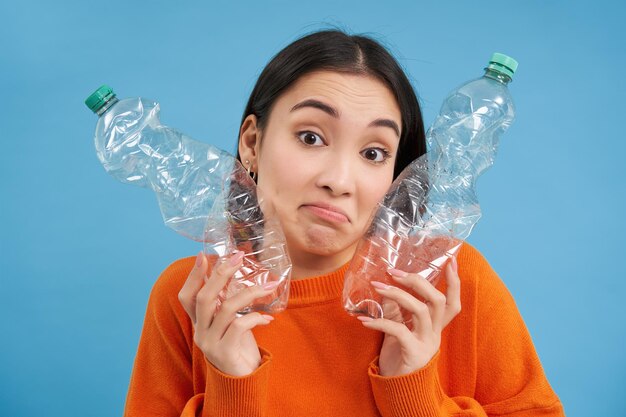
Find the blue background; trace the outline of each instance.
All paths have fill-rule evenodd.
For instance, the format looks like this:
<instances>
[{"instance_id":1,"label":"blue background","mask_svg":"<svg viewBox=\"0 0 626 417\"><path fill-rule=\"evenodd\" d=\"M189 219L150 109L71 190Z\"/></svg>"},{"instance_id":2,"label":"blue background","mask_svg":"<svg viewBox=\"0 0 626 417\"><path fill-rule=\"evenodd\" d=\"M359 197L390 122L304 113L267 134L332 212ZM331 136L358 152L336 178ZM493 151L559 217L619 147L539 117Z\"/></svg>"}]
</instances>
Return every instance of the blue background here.
<instances>
[{"instance_id":1,"label":"blue background","mask_svg":"<svg viewBox=\"0 0 626 417\"><path fill-rule=\"evenodd\" d=\"M625 229L624 98L624 3L616 2L529 1L501 3L454 1L426 2L336 1L296 2L136 2L119 0L100 2L3 1L0 6L0 144L1 229L0 272L0 416L121 416L150 288L158 275L173 260L199 252L200 245L180 237L164 226L152 192L122 184L106 174L94 154L93 131L97 119L82 102L102 82L111 85L121 97L144 96L161 101L163 123L233 152L245 103L261 69L282 47L310 31L336 25L354 33L368 32L388 46L409 74L420 97L427 127L432 122L445 95L459 84L480 74L492 51L513 55L521 64L511 88L517 104L517 120L503 138L495 165L481 177L477 187L484 216L468 240L483 253L513 293L529 328L551 385L560 397L569 416L621 414L626 382L624 233Z\"/></svg>"}]
</instances>

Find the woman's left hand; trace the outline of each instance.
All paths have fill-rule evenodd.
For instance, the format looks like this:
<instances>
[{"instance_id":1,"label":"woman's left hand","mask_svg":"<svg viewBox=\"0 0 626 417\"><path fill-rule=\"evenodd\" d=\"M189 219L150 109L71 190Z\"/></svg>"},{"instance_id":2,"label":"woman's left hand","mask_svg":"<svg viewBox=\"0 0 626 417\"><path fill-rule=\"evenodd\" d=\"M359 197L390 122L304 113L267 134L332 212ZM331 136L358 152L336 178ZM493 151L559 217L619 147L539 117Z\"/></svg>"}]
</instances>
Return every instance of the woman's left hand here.
<instances>
[{"instance_id":1,"label":"woman's left hand","mask_svg":"<svg viewBox=\"0 0 626 417\"><path fill-rule=\"evenodd\" d=\"M392 269L388 271L394 280L413 291L425 301L420 301L413 295L399 288L375 281L371 283L377 292L412 314L413 330L409 329L405 324L385 318L377 319L362 316L358 317L366 327L384 332L385 334L379 358L379 365L381 376L395 376L407 374L423 368L434 356L439 349L442 331L461 310L460 293L460 281L457 271L456 259L453 257L447 264L445 268L447 287L445 295L435 288L430 282L416 274L409 274L402 271Z\"/></svg>"}]
</instances>

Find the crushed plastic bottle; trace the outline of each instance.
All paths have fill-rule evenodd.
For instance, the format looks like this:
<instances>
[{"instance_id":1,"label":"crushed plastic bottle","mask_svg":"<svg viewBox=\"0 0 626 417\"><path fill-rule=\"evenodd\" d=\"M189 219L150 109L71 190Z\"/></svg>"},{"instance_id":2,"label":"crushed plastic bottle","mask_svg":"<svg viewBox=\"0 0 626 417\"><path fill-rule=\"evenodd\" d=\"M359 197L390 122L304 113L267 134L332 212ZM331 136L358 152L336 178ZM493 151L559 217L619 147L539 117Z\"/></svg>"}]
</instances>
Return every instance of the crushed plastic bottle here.
<instances>
[{"instance_id":1,"label":"crushed plastic bottle","mask_svg":"<svg viewBox=\"0 0 626 417\"><path fill-rule=\"evenodd\" d=\"M165 224L183 236L204 243L204 251L213 265L237 250L245 251L243 264L219 295L218 305L245 287L279 281L279 285L275 291L239 312L243 314L255 311L275 313L283 310L287 305L291 264L287 254L284 235L272 208L257 197L256 185L239 161L228 153L208 144L197 141L176 130L161 124L159 118L160 107L157 102L143 98L118 99L112 89L103 85L86 99L85 104L99 116L95 131L95 145L98 158L108 173L120 181L152 189L156 195Z\"/></svg>"},{"instance_id":2,"label":"crushed plastic bottle","mask_svg":"<svg viewBox=\"0 0 626 417\"><path fill-rule=\"evenodd\" d=\"M428 152L408 165L394 182L378 207L367 231L359 243L346 275L343 296L344 307L349 314L389 319L403 323L412 329L412 315L394 302L382 298L370 284L373 279L413 292L391 279L386 269L393 268L418 275L436 285L441 271L449 259L457 254L463 242L469 235L482 215L475 191L477 177L493 164L499 143L499 136L506 131L514 119L514 103L507 87L517 67L517 62L504 54L494 53L482 77L468 82L455 90L446 98L434 123L427 133Z\"/></svg>"}]
</instances>

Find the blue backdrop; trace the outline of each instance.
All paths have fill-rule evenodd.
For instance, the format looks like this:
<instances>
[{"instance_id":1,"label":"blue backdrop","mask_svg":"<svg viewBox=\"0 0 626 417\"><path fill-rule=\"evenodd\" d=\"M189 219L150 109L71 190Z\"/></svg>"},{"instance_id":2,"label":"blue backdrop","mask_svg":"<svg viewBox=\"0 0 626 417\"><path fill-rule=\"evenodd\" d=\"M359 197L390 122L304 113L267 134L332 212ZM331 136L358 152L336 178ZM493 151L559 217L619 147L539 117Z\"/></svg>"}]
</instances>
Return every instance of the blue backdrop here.
<instances>
[{"instance_id":1,"label":"blue backdrop","mask_svg":"<svg viewBox=\"0 0 626 417\"><path fill-rule=\"evenodd\" d=\"M82 102L102 82L111 85L121 97L146 96L161 102L163 122L201 140L233 152L244 105L260 71L277 51L303 34L335 24L353 33L370 33L389 47L410 75L421 101L427 126L431 123L444 96L457 85L479 74L494 50L513 56L521 63L511 88L517 104L517 120L502 140L496 164L480 178L478 192L484 215L468 240L482 252L509 287L530 330L550 382L571 416L622 414L621 398L626 391L625 324L624 212L625 140L622 128L624 96L624 2L527 1L498 4L491 2L390 2L374 1L259 2L125 1L113 0L102 2L66 1L5 1L0 4L0 136L1 238L0 263L0 416L109 416L121 414L150 289L158 274L173 260L199 252L200 245L178 236L164 226L152 192L119 183L105 173L94 154L93 131L97 119Z\"/></svg>"}]
</instances>

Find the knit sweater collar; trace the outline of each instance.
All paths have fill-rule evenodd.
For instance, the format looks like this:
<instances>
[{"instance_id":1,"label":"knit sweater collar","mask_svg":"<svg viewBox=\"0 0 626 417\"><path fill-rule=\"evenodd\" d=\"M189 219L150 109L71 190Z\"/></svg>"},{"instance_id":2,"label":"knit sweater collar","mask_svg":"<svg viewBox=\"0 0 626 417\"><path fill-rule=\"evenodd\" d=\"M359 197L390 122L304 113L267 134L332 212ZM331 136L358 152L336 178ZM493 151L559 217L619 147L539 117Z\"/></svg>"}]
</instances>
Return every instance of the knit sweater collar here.
<instances>
[{"instance_id":1,"label":"knit sweater collar","mask_svg":"<svg viewBox=\"0 0 626 417\"><path fill-rule=\"evenodd\" d=\"M344 275L348 268L350 262L347 262L337 270L323 275L295 280L291 280L288 305L290 307L299 307L338 300L341 298L344 284Z\"/></svg>"}]
</instances>

